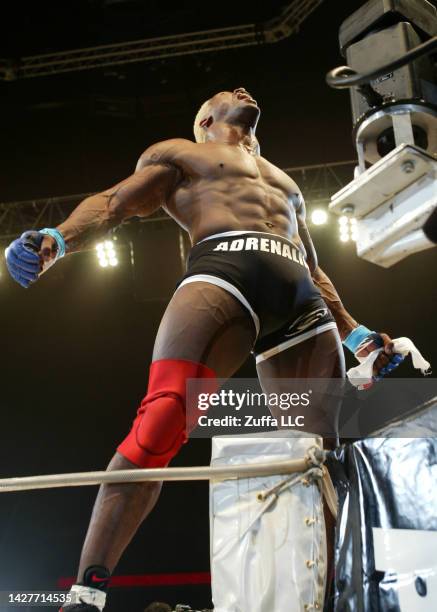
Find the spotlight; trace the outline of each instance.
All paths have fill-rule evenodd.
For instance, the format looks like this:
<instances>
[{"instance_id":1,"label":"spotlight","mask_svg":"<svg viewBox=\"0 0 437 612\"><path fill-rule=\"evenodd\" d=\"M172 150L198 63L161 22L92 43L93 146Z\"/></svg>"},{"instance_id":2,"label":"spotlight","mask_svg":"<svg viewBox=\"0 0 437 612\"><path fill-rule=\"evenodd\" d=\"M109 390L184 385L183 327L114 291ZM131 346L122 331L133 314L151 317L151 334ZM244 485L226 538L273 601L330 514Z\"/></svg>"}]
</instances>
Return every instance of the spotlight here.
<instances>
[{"instance_id":1,"label":"spotlight","mask_svg":"<svg viewBox=\"0 0 437 612\"><path fill-rule=\"evenodd\" d=\"M328 219L328 217L327 212L323 209L316 209L312 212L311 216L311 220L314 225L322 225L326 223Z\"/></svg>"},{"instance_id":2,"label":"spotlight","mask_svg":"<svg viewBox=\"0 0 437 612\"><path fill-rule=\"evenodd\" d=\"M356 242L358 237L357 226L357 222L356 218L350 218L346 216L342 216L338 218L339 228L339 235L340 241L347 243L351 240Z\"/></svg>"},{"instance_id":3,"label":"spotlight","mask_svg":"<svg viewBox=\"0 0 437 612\"><path fill-rule=\"evenodd\" d=\"M118 264L118 260L116 254L115 247L113 241L109 240L106 240L102 243L98 243L96 246L96 250L98 258L99 265L105 268L109 266L114 267Z\"/></svg>"}]
</instances>

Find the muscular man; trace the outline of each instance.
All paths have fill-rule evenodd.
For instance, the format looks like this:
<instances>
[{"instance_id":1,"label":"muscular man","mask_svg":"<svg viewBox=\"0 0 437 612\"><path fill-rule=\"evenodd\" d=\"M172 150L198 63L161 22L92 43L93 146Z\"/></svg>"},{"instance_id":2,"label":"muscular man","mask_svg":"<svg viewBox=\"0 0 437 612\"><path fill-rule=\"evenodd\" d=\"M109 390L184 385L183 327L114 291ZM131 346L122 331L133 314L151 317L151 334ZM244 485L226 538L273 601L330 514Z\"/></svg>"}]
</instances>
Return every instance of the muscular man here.
<instances>
[{"instance_id":1,"label":"muscular man","mask_svg":"<svg viewBox=\"0 0 437 612\"><path fill-rule=\"evenodd\" d=\"M341 340L354 352L371 350L379 344L385 347L376 364L376 376L382 376L394 366L389 336L373 333L348 315L332 283L318 265L316 254L305 221L305 205L298 187L290 177L261 156L255 132L260 112L256 102L243 87L231 92L220 92L201 106L194 123L195 142L182 139L167 140L151 146L142 154L134 174L110 189L85 199L58 228L25 233L6 250L9 273L26 288L62 255L79 250L127 218L134 216L146 217L161 207L190 234L192 245L187 270L165 312L157 334L150 371L148 391L141 404L131 430L108 466L108 470L166 466L186 439L186 378L200 378L207 390L214 387L215 378L230 378L253 351L260 381L266 391L276 391L287 378L331 378L344 376L344 361ZM64 607L65 612L103 610L108 580L120 557L139 526L155 505L160 491L160 483L106 484L100 487L81 557L76 589L83 603Z\"/></svg>"}]
</instances>

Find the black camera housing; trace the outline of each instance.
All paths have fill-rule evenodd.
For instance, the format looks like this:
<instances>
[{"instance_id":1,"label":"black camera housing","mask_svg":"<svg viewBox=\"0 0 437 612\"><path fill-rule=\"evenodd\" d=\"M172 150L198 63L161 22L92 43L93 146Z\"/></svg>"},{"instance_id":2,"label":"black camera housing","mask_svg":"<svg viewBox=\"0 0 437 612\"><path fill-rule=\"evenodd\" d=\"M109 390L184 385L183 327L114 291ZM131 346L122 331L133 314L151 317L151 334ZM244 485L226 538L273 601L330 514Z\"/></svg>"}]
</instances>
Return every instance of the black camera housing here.
<instances>
[{"instance_id":1,"label":"black camera housing","mask_svg":"<svg viewBox=\"0 0 437 612\"><path fill-rule=\"evenodd\" d=\"M348 65L358 73L364 73L395 60L410 50L437 34L437 8L425 0L370 0L341 24L339 39L342 54L346 57ZM437 78L436 69L430 56L424 56L395 71L378 78L370 83L373 89L383 97L384 102L419 101L437 108ZM351 88L352 111L354 126L371 108L368 101L356 88Z\"/></svg>"}]
</instances>

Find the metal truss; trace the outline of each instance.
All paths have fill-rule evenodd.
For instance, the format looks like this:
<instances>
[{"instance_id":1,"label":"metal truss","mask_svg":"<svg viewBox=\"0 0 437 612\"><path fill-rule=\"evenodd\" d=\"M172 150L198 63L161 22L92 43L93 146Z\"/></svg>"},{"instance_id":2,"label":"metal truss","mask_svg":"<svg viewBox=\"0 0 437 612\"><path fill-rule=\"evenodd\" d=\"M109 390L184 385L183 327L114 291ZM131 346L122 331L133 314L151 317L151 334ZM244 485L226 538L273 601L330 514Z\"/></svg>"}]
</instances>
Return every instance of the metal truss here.
<instances>
[{"instance_id":1,"label":"metal truss","mask_svg":"<svg viewBox=\"0 0 437 612\"><path fill-rule=\"evenodd\" d=\"M64 221L81 200L92 194L86 193L67 196L45 198L14 202L0 203L0 241L5 243L19 236L23 231L45 227L55 227ZM353 176L353 171L356 161L345 161L325 164L283 168L298 184L305 198L308 210L317 206L326 207L332 194L337 191L349 182ZM174 221L161 210L147 218L136 219L136 222L149 223L160 221ZM127 220L123 227L131 222Z\"/></svg>"},{"instance_id":2,"label":"metal truss","mask_svg":"<svg viewBox=\"0 0 437 612\"><path fill-rule=\"evenodd\" d=\"M14 80L18 78L29 78L78 71L187 55L204 53L254 45L274 43L288 37L297 31L305 19L321 4L324 0L293 0L284 10L281 15L261 24L251 24L140 40L53 53L23 57L19 60L0 59L0 80Z\"/></svg>"},{"instance_id":3,"label":"metal truss","mask_svg":"<svg viewBox=\"0 0 437 612\"><path fill-rule=\"evenodd\" d=\"M339 190L352 180L354 173L354 169L357 164L356 160L343 161L295 167L284 168L283 170L291 176L296 181L304 196L307 208L320 206L325 207L329 204L331 195Z\"/></svg>"}]
</instances>

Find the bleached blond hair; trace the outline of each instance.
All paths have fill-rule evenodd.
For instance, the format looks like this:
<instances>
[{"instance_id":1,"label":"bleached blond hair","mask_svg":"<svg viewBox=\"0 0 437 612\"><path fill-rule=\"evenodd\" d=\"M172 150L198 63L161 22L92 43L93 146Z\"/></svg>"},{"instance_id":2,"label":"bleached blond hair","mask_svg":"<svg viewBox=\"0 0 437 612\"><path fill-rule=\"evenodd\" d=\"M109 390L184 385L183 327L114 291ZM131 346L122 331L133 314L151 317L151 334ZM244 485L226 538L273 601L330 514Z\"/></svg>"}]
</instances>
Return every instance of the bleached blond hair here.
<instances>
[{"instance_id":1,"label":"bleached blond hair","mask_svg":"<svg viewBox=\"0 0 437 612\"><path fill-rule=\"evenodd\" d=\"M210 104L210 99L202 104L197 113L194 122L193 129L196 142L201 143L205 142L206 138L206 131L200 124L202 120L208 117L208 115Z\"/></svg>"}]
</instances>

